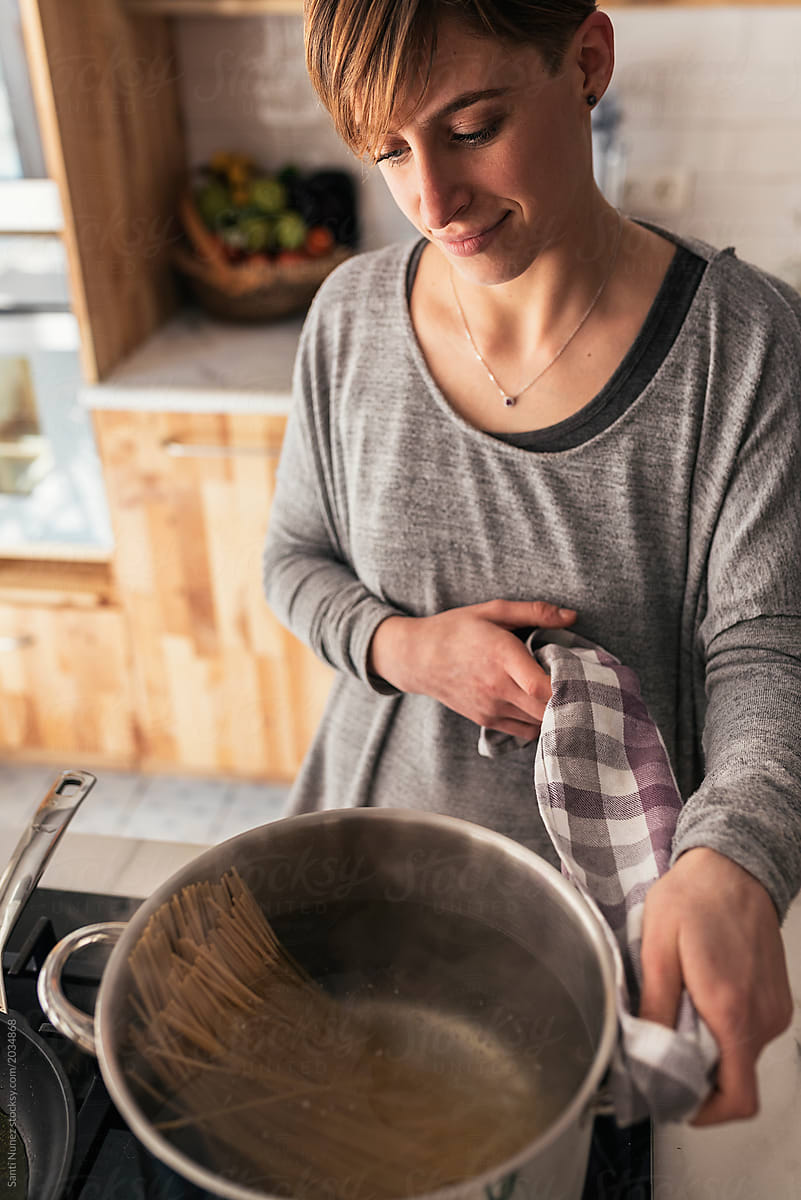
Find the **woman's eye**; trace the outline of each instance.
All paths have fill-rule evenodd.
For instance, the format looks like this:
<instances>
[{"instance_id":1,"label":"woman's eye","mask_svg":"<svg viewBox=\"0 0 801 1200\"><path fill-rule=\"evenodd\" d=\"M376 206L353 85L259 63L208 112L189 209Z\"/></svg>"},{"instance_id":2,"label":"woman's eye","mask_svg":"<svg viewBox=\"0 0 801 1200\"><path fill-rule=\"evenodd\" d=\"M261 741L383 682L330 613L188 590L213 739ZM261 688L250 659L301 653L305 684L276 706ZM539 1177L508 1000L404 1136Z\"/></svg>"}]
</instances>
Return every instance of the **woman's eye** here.
<instances>
[{"instance_id":1,"label":"woman's eye","mask_svg":"<svg viewBox=\"0 0 801 1200\"><path fill-rule=\"evenodd\" d=\"M499 127L499 123L497 122L489 126L484 127L476 131L462 133L455 131L451 135L453 140L461 144L472 145L479 145L490 141L498 131Z\"/></svg>"},{"instance_id":2,"label":"woman's eye","mask_svg":"<svg viewBox=\"0 0 801 1200\"><path fill-rule=\"evenodd\" d=\"M383 151L375 157L374 161L376 165L383 163L391 165L397 163L405 152L405 148L399 148L391 150Z\"/></svg>"},{"instance_id":3,"label":"woman's eye","mask_svg":"<svg viewBox=\"0 0 801 1200\"><path fill-rule=\"evenodd\" d=\"M452 143L469 147L482 145L492 140L499 131L503 122L502 120L498 120L477 130L462 132L454 129L448 135ZM383 151L376 155L373 161L376 165L384 163L391 166L398 164L404 159L408 151L407 145Z\"/></svg>"}]
</instances>

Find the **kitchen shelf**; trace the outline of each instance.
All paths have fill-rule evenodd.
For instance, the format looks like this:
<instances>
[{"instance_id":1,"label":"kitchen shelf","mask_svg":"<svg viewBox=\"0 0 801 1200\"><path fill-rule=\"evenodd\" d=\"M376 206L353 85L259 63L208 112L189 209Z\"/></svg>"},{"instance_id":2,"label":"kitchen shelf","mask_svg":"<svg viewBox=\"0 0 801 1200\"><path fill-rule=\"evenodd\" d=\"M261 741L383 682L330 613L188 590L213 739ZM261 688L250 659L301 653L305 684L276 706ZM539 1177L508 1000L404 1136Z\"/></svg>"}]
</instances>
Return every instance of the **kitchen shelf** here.
<instances>
[{"instance_id":1,"label":"kitchen shelf","mask_svg":"<svg viewBox=\"0 0 801 1200\"><path fill-rule=\"evenodd\" d=\"M189 308L180 310L99 383L81 389L81 400L88 408L140 411L287 414L290 404L293 365L302 324L302 316L268 324L240 325L214 320L198 310Z\"/></svg>"}]
</instances>

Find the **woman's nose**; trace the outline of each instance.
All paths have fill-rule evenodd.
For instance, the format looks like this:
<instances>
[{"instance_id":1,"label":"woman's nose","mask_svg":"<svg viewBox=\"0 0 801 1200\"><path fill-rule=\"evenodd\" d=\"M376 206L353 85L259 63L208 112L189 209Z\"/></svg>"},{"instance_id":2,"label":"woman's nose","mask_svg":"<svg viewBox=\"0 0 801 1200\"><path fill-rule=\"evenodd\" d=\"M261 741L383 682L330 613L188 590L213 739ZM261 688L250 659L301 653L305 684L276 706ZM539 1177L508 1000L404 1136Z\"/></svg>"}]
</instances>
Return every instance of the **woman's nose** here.
<instances>
[{"instance_id":1,"label":"woman's nose","mask_svg":"<svg viewBox=\"0 0 801 1200\"><path fill-rule=\"evenodd\" d=\"M443 230L469 204L470 190L455 161L448 163L439 158L418 160L419 215L426 228L432 231Z\"/></svg>"}]
</instances>

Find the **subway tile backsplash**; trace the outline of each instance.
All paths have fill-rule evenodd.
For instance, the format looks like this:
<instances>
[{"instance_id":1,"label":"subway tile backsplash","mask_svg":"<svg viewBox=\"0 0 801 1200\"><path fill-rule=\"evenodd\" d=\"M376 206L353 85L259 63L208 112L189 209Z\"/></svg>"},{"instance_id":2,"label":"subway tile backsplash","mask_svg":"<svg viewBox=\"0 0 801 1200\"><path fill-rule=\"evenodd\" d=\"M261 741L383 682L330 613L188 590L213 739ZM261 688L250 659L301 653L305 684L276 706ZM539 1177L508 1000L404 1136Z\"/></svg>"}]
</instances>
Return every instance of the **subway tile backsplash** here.
<instances>
[{"instance_id":1,"label":"subway tile backsplash","mask_svg":"<svg viewBox=\"0 0 801 1200\"><path fill-rule=\"evenodd\" d=\"M661 220L679 232L692 233L719 245L734 245L740 256L801 285L801 7L614 8L609 11L616 31L617 59L614 86L623 117L620 129L629 174L679 168L688 174L687 196L679 212ZM176 22L190 163L199 164L218 148L241 148L271 167L293 161L302 166L348 166L359 179L364 248L372 248L414 233L395 208L379 175L361 167L338 141L304 74L301 17L279 15L260 18L216 19L188 18ZM633 214L660 219L660 214L630 210Z\"/></svg>"},{"instance_id":2,"label":"subway tile backsplash","mask_svg":"<svg viewBox=\"0 0 801 1200\"><path fill-rule=\"evenodd\" d=\"M754 7L673 8L611 10L618 52L615 83L624 114L623 132L629 171L676 165L690 172L691 183L686 207L668 222L679 232L692 233L718 245L733 245L741 256L801 286L801 8Z\"/></svg>"}]
</instances>

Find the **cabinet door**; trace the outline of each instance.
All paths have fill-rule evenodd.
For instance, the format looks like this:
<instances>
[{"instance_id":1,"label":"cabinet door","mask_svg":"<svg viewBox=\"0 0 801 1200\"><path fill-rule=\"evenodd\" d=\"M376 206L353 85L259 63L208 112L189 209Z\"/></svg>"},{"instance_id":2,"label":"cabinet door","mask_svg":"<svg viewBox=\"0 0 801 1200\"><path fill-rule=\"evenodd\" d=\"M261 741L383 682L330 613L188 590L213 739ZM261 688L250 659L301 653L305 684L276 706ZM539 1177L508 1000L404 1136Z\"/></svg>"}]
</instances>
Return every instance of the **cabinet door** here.
<instances>
[{"instance_id":1,"label":"cabinet door","mask_svg":"<svg viewBox=\"0 0 801 1200\"><path fill-rule=\"evenodd\" d=\"M136 731L129 682L128 642L123 614L116 609L49 606L22 606L2 603L0 607L0 746L3 754L47 760L69 756L70 763L78 767L77 754L89 763L100 762L109 766L131 766L136 756Z\"/></svg>"},{"instance_id":2,"label":"cabinet door","mask_svg":"<svg viewBox=\"0 0 801 1200\"><path fill-rule=\"evenodd\" d=\"M177 305L169 249L175 240L177 200L184 181L186 157L180 112L180 67L176 58L168 17L128 12L128 5L110 0L20 0L20 13L48 175L58 184L63 214L65 244L69 260L72 306L80 325L83 372L90 383L106 376L114 366L158 328Z\"/></svg>"},{"instance_id":3,"label":"cabinet door","mask_svg":"<svg viewBox=\"0 0 801 1200\"><path fill-rule=\"evenodd\" d=\"M172 765L259 778L292 779L321 715L332 673L277 622L262 597L261 558L285 418L259 415L173 414L105 411L95 413L96 432L105 471L116 544L115 571L121 603L128 616L134 651L134 673L145 763L153 768Z\"/></svg>"}]
</instances>

